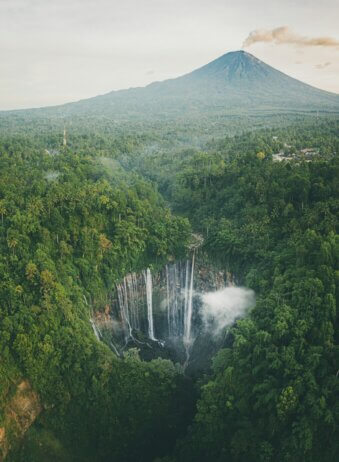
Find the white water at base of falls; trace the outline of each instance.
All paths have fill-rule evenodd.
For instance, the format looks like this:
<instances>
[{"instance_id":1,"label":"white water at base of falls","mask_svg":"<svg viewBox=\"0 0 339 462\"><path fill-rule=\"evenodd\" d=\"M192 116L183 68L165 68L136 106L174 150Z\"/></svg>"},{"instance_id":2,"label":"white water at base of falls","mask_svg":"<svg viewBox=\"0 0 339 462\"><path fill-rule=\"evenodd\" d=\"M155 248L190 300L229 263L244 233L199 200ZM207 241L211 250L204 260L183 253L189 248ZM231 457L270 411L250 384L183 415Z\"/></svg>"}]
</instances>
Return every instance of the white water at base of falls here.
<instances>
[{"instance_id":1,"label":"white water at base of falls","mask_svg":"<svg viewBox=\"0 0 339 462\"><path fill-rule=\"evenodd\" d=\"M148 327L148 336L151 340L156 341L154 334L153 312L153 293L152 276L151 272L149 268L147 268L147 270L143 272L145 280L146 288L147 309Z\"/></svg>"}]
</instances>

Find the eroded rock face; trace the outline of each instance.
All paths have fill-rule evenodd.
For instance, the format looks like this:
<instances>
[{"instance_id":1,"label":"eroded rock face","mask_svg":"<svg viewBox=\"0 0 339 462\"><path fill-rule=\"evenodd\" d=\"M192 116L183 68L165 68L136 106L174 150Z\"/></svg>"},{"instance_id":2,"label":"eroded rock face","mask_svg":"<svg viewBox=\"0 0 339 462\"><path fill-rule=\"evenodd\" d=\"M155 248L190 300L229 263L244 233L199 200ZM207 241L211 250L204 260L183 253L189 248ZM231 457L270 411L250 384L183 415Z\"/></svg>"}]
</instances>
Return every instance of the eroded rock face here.
<instances>
[{"instance_id":1,"label":"eroded rock face","mask_svg":"<svg viewBox=\"0 0 339 462\"><path fill-rule=\"evenodd\" d=\"M4 460L13 442L14 441L22 437L35 420L40 413L42 408L38 395L32 388L28 381L24 380L18 384L18 385L15 393L5 408L5 414L4 425L0 429L0 462Z\"/></svg>"},{"instance_id":2,"label":"eroded rock face","mask_svg":"<svg viewBox=\"0 0 339 462\"><path fill-rule=\"evenodd\" d=\"M5 429L4 427L0 427L0 461L2 461L7 452L6 433ZM1 454L3 454L3 458L2 456Z\"/></svg>"},{"instance_id":3,"label":"eroded rock face","mask_svg":"<svg viewBox=\"0 0 339 462\"><path fill-rule=\"evenodd\" d=\"M184 364L187 357L187 343L192 344L189 349L193 350L193 339L199 339L200 346L194 359L199 368L204 350L206 358L205 364L209 364L210 358L219 346L219 339L212 339L210 333L205 330L203 315L202 294L236 286L237 282L232 274L225 268L218 267L202 256L199 260L198 253L193 263L193 254L191 259L169 263L159 270L151 271L147 269L138 273L129 273L112 289L110 302L99 311L94 312L91 319L92 328L98 340L104 341L116 354L121 355L126 349L134 347L139 349L141 358L145 360L149 360L160 357Z\"/></svg>"}]
</instances>

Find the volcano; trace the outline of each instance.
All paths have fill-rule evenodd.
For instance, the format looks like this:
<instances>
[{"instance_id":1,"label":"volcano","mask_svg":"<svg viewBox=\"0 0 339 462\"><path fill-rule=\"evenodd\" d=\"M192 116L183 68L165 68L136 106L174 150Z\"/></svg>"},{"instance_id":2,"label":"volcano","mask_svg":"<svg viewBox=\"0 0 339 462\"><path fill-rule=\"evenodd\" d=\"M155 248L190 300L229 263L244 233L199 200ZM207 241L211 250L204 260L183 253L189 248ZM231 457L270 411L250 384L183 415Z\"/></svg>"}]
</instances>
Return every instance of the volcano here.
<instances>
[{"instance_id":1,"label":"volcano","mask_svg":"<svg viewBox=\"0 0 339 462\"><path fill-rule=\"evenodd\" d=\"M234 51L224 55L204 66L180 77L150 84L148 86L116 91L76 102L48 108L37 109L39 115L74 116L103 116L117 120L135 118L197 117L222 114L222 115L290 112L297 113L320 111L329 112L339 112L339 95L318 89L293 78L273 68L245 51Z\"/></svg>"}]
</instances>

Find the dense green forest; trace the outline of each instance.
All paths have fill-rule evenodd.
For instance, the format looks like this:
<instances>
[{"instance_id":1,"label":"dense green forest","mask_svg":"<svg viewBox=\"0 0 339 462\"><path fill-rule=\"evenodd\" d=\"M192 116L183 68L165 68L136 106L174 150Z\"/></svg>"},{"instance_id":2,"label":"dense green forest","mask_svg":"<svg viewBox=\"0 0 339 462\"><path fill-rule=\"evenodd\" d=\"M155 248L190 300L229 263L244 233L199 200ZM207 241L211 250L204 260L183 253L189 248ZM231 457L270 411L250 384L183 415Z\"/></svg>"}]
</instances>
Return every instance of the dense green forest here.
<instances>
[{"instance_id":1,"label":"dense green forest","mask_svg":"<svg viewBox=\"0 0 339 462\"><path fill-rule=\"evenodd\" d=\"M127 177L117 165L102 166L97 160L68 151L55 156L35 148L27 139L1 143L1 200L1 317L0 321L1 361L0 403L5 404L10 398L16 378L22 376L29 380L44 404L47 413L41 418L74 448L74 444L80 448L79 460L104 460L108 454L116 460L133 460L136 450L144 452L143 460L149 460L159 450L163 451L184 424L190 403L185 396L185 380L171 363L159 360L148 363L140 362L136 354L127 354L124 360L118 360L108 348L96 341L89 323L90 312L106 303L110 286L131 268L142 268L150 262L158 264L172 256L179 258L184 251L190 228L186 219L173 217L161 199L148 184L132 175ZM6 420L6 406L2 410L0 423ZM24 460L36 460L33 455L23 455Z\"/></svg>"},{"instance_id":2,"label":"dense green forest","mask_svg":"<svg viewBox=\"0 0 339 462\"><path fill-rule=\"evenodd\" d=\"M259 297L250 318L239 321L232 331L233 341L230 347L219 352L213 362L213 374L202 387L196 415L188 438L178 450L178 460L293 461L335 460L338 455L338 319L336 315L336 293L338 254L338 239L336 233L338 210L338 158L319 158L311 162L273 162L270 158L249 151L225 163L219 161L206 177L206 165L200 158L180 174L177 202L190 217L194 226L206 232L206 251L217 260L221 258L234 273L241 274L246 285L255 289Z\"/></svg>"},{"instance_id":3,"label":"dense green forest","mask_svg":"<svg viewBox=\"0 0 339 462\"><path fill-rule=\"evenodd\" d=\"M200 125L175 127L168 123L114 128L81 123L67 124L67 146L63 146L63 124L47 121L44 125L4 119L0 125L0 294L0 428L6 429L6 443L0 447L9 462L107 462L111 461L204 462L335 462L339 454L338 317L336 313L338 274L338 230L339 126L337 117L299 117L239 124L235 121L204 132ZM96 340L89 320L93 313L102 311L110 301L111 288L128 272L161 267L168 262L183 259L189 254L192 233L204 236L199 257L234 274L239 284L253 289L257 296L256 306L246 317L235 322L207 372L190 378L181 365L165 359L141 360L137 349L127 349L120 358L104 343ZM19 382L27 379L38 396L43 410L23 436L9 410Z\"/></svg>"}]
</instances>

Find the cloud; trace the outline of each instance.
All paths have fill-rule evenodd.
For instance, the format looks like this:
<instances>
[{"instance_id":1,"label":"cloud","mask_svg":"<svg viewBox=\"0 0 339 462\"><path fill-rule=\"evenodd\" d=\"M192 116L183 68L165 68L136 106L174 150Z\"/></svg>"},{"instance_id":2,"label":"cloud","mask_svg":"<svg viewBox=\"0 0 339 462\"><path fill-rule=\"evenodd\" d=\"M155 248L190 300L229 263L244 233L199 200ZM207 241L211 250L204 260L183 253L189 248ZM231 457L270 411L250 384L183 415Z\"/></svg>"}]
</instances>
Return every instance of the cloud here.
<instances>
[{"instance_id":1,"label":"cloud","mask_svg":"<svg viewBox=\"0 0 339 462\"><path fill-rule=\"evenodd\" d=\"M287 26L283 26L270 30L260 29L250 32L243 44L243 49L259 42L274 43L278 45L285 44L289 44L306 47L317 46L339 48L339 41L331 37L318 37L312 38L299 35L292 30Z\"/></svg>"},{"instance_id":2,"label":"cloud","mask_svg":"<svg viewBox=\"0 0 339 462\"><path fill-rule=\"evenodd\" d=\"M248 311L255 306L255 295L253 291L249 289L238 287L228 287L217 291L206 293L201 295L203 304L202 311L202 316L206 330L215 335L217 335L226 327L232 325L235 320L245 316Z\"/></svg>"},{"instance_id":3,"label":"cloud","mask_svg":"<svg viewBox=\"0 0 339 462\"><path fill-rule=\"evenodd\" d=\"M323 69L331 65L331 62L324 62L326 63L322 63L315 65L315 68L319 69Z\"/></svg>"}]
</instances>

